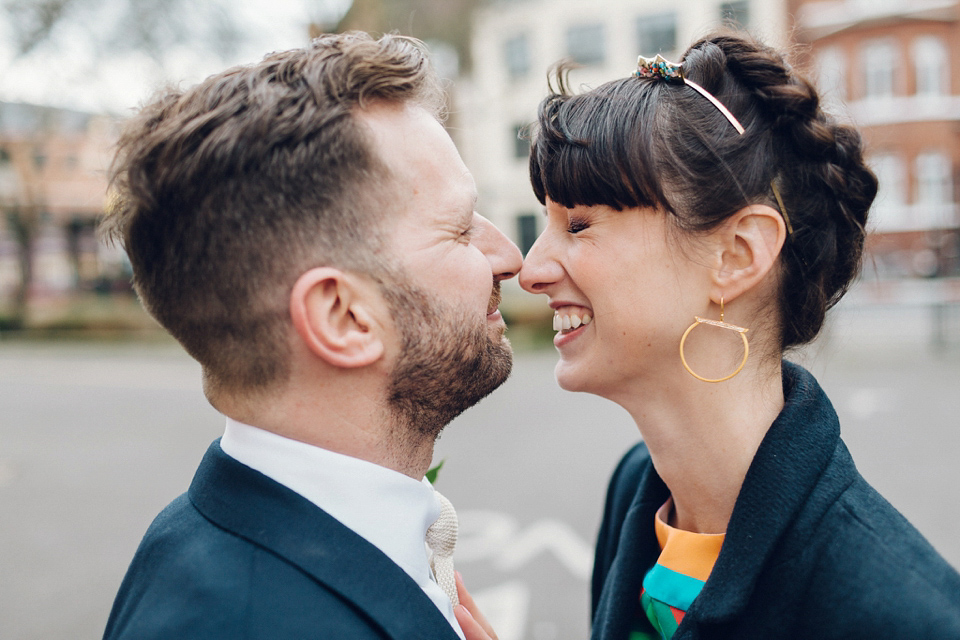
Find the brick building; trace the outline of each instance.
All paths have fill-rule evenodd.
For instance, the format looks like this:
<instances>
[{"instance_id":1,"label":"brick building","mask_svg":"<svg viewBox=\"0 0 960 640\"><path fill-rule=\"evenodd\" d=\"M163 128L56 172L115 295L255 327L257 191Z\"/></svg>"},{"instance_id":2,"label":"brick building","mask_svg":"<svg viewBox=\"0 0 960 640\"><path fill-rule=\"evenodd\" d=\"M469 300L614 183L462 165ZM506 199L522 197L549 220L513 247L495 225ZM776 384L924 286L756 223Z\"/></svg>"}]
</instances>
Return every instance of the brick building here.
<instances>
[{"instance_id":1,"label":"brick building","mask_svg":"<svg viewBox=\"0 0 960 640\"><path fill-rule=\"evenodd\" d=\"M813 72L829 108L849 119L864 131L870 162L880 180L880 193L871 213L868 274L874 270L879 279L960 275L960 218L957 205L957 170L960 165L960 4L955 0L838 0L813 2L790 0L796 39L805 46L803 58Z\"/></svg>"}]
</instances>

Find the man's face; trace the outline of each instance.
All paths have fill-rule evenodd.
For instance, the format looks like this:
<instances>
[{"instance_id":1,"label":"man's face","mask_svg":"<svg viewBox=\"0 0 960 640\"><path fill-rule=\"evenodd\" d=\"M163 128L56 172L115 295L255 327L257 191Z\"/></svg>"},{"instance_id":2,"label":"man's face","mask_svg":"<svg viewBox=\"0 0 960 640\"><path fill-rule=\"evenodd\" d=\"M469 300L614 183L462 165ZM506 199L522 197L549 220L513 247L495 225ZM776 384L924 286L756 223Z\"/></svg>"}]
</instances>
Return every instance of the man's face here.
<instances>
[{"instance_id":1,"label":"man's face","mask_svg":"<svg viewBox=\"0 0 960 640\"><path fill-rule=\"evenodd\" d=\"M475 212L476 188L453 143L440 124L421 107L377 106L364 110L359 118L370 130L373 147L394 175L393 194L386 247L398 274L384 287L384 295L391 309L397 334L397 352L389 390L390 404L410 427L421 433L436 435L451 419L499 386L508 376L513 362L509 342L504 336L505 325L498 310L500 281L518 273L522 258L516 247L488 221Z\"/></svg>"}]
</instances>

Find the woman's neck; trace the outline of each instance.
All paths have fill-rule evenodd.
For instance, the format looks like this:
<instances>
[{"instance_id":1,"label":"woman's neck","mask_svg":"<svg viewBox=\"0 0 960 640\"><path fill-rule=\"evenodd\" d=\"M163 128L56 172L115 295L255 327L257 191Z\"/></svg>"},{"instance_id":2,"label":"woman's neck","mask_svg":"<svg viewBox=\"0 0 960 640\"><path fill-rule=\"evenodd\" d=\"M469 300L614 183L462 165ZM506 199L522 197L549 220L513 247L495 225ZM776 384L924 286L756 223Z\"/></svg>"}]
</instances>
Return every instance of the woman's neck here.
<instances>
[{"instance_id":1,"label":"woman's neck","mask_svg":"<svg viewBox=\"0 0 960 640\"><path fill-rule=\"evenodd\" d=\"M745 369L740 375L723 383L711 384L692 379L659 380L616 400L631 413L649 450L655 468L670 490L674 504L672 525L680 529L701 533L724 533L747 471L765 434L781 410L784 403L779 363L774 367Z\"/></svg>"}]
</instances>

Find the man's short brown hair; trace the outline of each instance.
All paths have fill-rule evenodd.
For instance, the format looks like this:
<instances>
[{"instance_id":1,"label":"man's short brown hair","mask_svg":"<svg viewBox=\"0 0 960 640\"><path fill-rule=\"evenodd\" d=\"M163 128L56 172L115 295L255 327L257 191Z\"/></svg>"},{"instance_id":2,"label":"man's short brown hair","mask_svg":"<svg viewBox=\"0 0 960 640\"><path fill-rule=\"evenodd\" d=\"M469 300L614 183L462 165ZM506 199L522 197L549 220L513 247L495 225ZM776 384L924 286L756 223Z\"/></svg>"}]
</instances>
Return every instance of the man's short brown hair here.
<instances>
[{"instance_id":1,"label":"man's short brown hair","mask_svg":"<svg viewBox=\"0 0 960 640\"><path fill-rule=\"evenodd\" d=\"M376 40L362 33L321 36L305 48L272 54L256 65L229 69L186 91L170 90L142 109L124 128L110 179L117 198L102 227L106 235L121 242L132 262L135 287L146 309L202 364L209 393L214 390L253 391L288 378L289 295L298 275L315 266L330 266L375 275L383 264L378 257L389 173L373 152L353 113L372 102L412 102L440 117L443 95L421 42L390 34Z\"/></svg>"}]
</instances>

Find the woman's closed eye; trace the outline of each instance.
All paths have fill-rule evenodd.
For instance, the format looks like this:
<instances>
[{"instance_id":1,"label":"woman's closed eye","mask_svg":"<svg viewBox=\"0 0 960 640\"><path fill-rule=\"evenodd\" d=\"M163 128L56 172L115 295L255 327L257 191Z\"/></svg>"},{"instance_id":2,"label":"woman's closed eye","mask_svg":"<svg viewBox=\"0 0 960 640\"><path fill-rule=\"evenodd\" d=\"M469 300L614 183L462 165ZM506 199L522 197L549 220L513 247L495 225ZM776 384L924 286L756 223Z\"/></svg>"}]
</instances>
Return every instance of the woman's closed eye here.
<instances>
[{"instance_id":1,"label":"woman's closed eye","mask_svg":"<svg viewBox=\"0 0 960 640\"><path fill-rule=\"evenodd\" d=\"M582 218L572 217L568 220L567 229L568 233L576 234L589 228L589 222Z\"/></svg>"}]
</instances>

